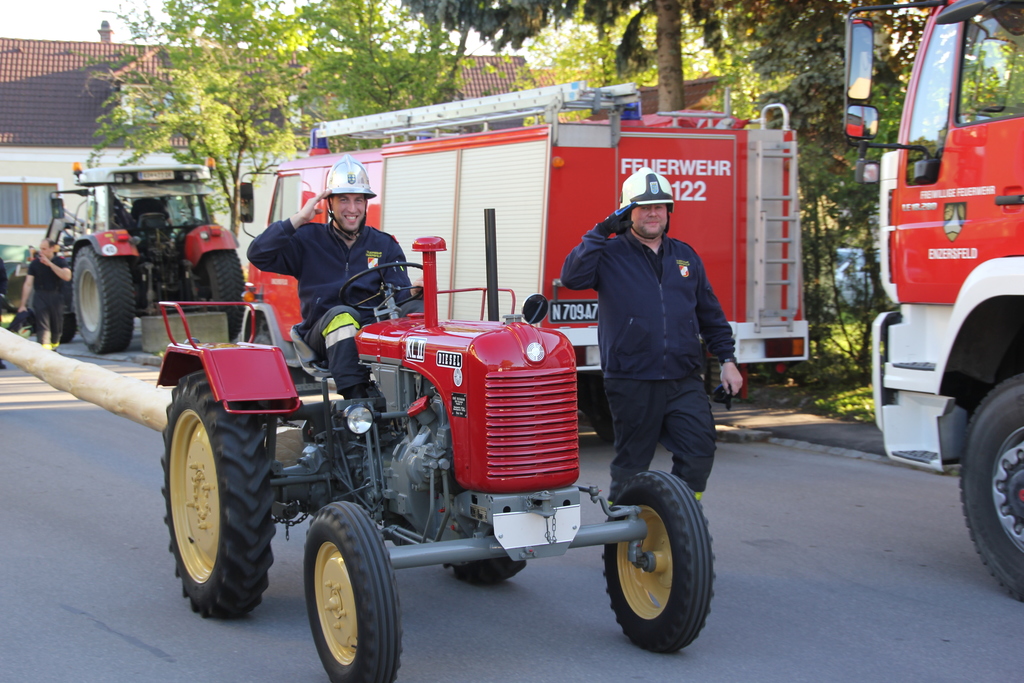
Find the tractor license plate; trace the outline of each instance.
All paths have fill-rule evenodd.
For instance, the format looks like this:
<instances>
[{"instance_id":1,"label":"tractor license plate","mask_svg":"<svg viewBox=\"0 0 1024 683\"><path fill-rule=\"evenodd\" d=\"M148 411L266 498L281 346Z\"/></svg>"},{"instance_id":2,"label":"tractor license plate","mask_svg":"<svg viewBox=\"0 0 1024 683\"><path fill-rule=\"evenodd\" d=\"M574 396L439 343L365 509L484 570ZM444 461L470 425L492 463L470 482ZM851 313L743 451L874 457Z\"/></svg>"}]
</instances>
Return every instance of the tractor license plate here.
<instances>
[{"instance_id":1,"label":"tractor license plate","mask_svg":"<svg viewBox=\"0 0 1024 683\"><path fill-rule=\"evenodd\" d=\"M170 170L166 170L162 171L141 171L137 174L140 181L149 181L174 180L174 171Z\"/></svg>"},{"instance_id":2,"label":"tractor license plate","mask_svg":"<svg viewBox=\"0 0 1024 683\"><path fill-rule=\"evenodd\" d=\"M580 505L576 504L554 508L554 515L548 518L534 512L520 512L498 513L493 515L494 533L502 547L506 549L544 546L558 544L568 544L574 539L580 527L581 521Z\"/></svg>"}]
</instances>

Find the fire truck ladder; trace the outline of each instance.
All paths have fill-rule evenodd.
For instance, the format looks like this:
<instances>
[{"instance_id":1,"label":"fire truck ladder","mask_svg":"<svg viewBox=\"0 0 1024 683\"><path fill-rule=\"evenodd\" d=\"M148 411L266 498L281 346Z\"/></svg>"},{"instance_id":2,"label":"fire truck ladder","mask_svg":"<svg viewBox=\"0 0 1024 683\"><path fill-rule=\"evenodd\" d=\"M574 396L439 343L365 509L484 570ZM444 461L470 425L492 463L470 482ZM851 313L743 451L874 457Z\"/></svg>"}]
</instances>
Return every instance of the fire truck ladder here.
<instances>
[{"instance_id":1,"label":"fire truck ladder","mask_svg":"<svg viewBox=\"0 0 1024 683\"><path fill-rule=\"evenodd\" d=\"M317 137L345 136L380 139L413 134L420 136L440 136L445 129L481 124L486 128L490 123L511 119L520 119L531 116L543 116L550 125L557 126L559 113L586 110L610 110L614 115L628 104L639 101L639 92L635 84L630 83L590 89L583 81L522 91L320 123L314 129Z\"/></svg>"},{"instance_id":2,"label":"fire truck ladder","mask_svg":"<svg viewBox=\"0 0 1024 683\"><path fill-rule=\"evenodd\" d=\"M755 315L753 319L756 333L767 327L785 327L792 332L794 319L798 312L799 296L802 285L802 266L799 260L801 252L797 165L797 143L795 139L790 141L771 141L757 140L752 146L755 197L753 209L757 222L754 244L755 272L754 293ZM782 104L770 104L763 109L759 121L762 129L766 128L766 112L775 107L782 112L782 131L790 131L788 110Z\"/></svg>"}]
</instances>

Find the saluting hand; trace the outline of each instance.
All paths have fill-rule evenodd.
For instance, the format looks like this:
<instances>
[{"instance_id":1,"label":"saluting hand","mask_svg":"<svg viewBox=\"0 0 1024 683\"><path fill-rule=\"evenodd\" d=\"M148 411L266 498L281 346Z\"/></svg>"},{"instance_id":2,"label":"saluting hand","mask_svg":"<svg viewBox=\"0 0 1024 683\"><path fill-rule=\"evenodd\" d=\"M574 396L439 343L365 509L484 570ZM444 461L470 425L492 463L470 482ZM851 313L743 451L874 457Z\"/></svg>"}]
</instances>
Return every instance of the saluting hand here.
<instances>
[{"instance_id":1,"label":"saluting hand","mask_svg":"<svg viewBox=\"0 0 1024 683\"><path fill-rule=\"evenodd\" d=\"M292 226L297 228L312 221L316 214L316 205L322 200L331 194L330 190L325 190L320 193L309 200L305 204L291 219Z\"/></svg>"}]
</instances>

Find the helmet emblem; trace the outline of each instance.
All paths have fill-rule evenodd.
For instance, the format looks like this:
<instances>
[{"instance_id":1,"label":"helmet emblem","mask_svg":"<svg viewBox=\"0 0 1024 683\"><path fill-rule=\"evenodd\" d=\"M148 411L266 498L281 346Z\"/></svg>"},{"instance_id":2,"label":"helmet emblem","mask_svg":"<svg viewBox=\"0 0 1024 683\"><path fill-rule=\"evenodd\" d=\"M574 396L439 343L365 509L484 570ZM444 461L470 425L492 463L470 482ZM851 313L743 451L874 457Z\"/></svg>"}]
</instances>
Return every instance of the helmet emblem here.
<instances>
[{"instance_id":1,"label":"helmet emblem","mask_svg":"<svg viewBox=\"0 0 1024 683\"><path fill-rule=\"evenodd\" d=\"M650 194L657 195L660 191L660 186L656 179L655 181L650 182Z\"/></svg>"},{"instance_id":2,"label":"helmet emblem","mask_svg":"<svg viewBox=\"0 0 1024 683\"><path fill-rule=\"evenodd\" d=\"M356 182L356 174L353 172L349 172L347 175L347 181L349 185L354 185Z\"/></svg>"}]
</instances>

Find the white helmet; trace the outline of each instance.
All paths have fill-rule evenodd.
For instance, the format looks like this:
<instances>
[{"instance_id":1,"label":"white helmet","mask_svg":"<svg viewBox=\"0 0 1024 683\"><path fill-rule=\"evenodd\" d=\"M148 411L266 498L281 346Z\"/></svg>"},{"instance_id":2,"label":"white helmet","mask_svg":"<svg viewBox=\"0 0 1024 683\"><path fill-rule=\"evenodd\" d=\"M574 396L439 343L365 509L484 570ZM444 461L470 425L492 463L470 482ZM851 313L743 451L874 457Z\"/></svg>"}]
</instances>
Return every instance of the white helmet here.
<instances>
[{"instance_id":1,"label":"white helmet","mask_svg":"<svg viewBox=\"0 0 1024 683\"><path fill-rule=\"evenodd\" d=\"M673 197L670 185L665 177L644 166L623 181L620 208L624 207L635 201L638 205L667 204L668 211L672 212L673 204Z\"/></svg>"},{"instance_id":2,"label":"white helmet","mask_svg":"<svg viewBox=\"0 0 1024 683\"><path fill-rule=\"evenodd\" d=\"M364 194L368 199L378 196L371 189L367 172L364 166L350 155L346 154L343 158L333 165L327 177L326 188L330 190L332 195L337 194Z\"/></svg>"}]
</instances>

